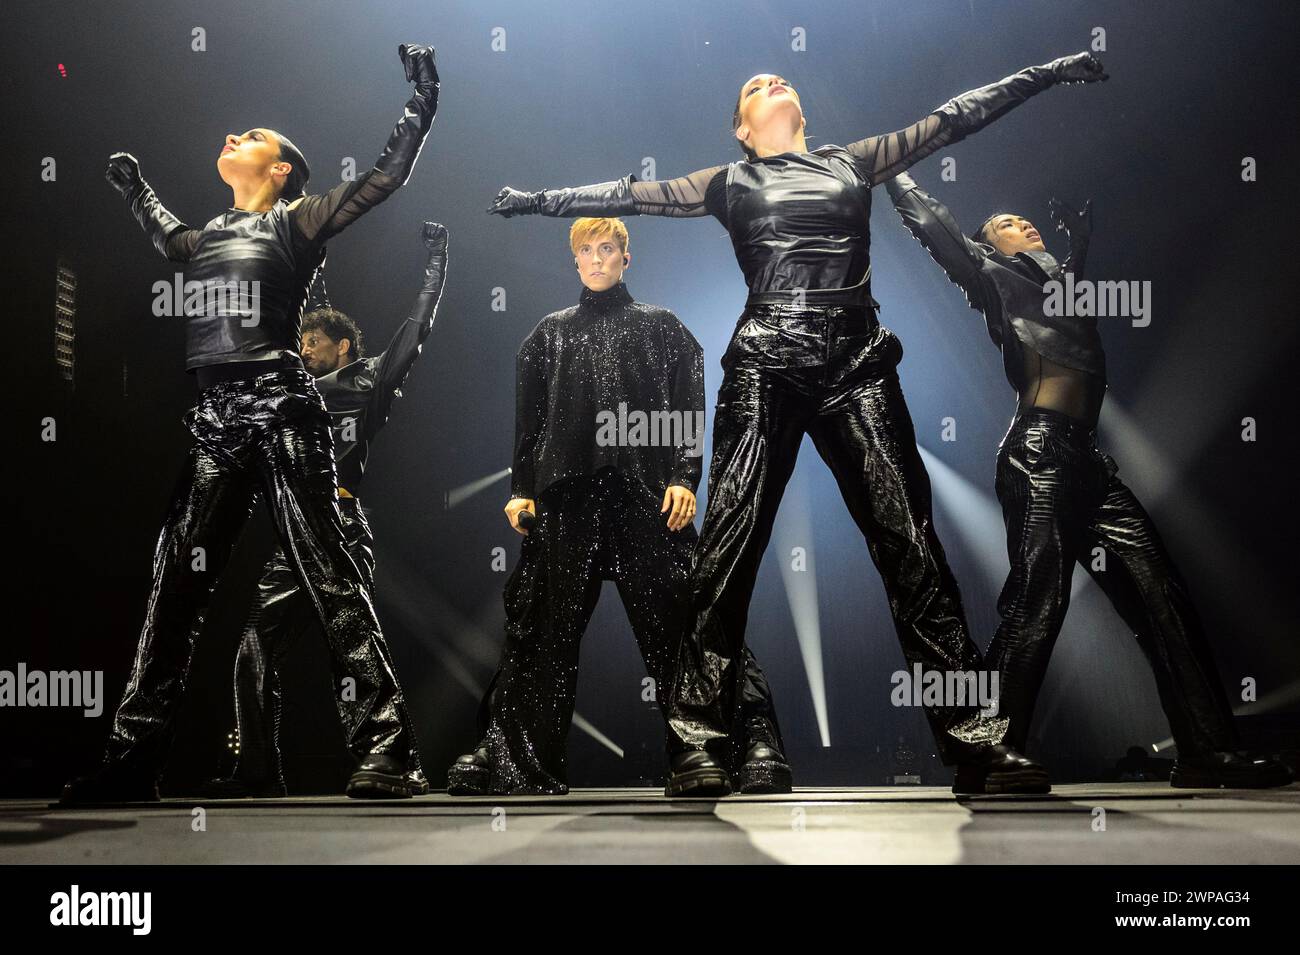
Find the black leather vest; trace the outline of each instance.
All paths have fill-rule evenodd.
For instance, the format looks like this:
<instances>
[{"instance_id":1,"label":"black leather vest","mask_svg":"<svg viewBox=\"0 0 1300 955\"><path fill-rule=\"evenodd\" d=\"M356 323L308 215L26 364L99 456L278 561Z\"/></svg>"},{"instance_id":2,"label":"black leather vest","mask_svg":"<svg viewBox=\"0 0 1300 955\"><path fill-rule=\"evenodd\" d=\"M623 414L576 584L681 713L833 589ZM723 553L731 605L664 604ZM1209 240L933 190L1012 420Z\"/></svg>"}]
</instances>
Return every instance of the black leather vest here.
<instances>
[{"instance_id":1,"label":"black leather vest","mask_svg":"<svg viewBox=\"0 0 1300 955\"><path fill-rule=\"evenodd\" d=\"M852 156L839 146L825 145L810 153L785 153L730 165L727 177L727 212L730 237L750 292L747 304L771 302L789 304L796 290L804 290L803 297L808 304L875 304L870 295L870 186L859 172Z\"/></svg>"},{"instance_id":2,"label":"black leather vest","mask_svg":"<svg viewBox=\"0 0 1300 955\"><path fill-rule=\"evenodd\" d=\"M287 202L278 201L273 208L263 213L231 209L211 220L203 229L185 273L185 283L204 282L205 298L203 309L186 309L186 369L236 362L298 357L301 313L312 275L324 259L324 245L308 241L290 222Z\"/></svg>"}]
</instances>

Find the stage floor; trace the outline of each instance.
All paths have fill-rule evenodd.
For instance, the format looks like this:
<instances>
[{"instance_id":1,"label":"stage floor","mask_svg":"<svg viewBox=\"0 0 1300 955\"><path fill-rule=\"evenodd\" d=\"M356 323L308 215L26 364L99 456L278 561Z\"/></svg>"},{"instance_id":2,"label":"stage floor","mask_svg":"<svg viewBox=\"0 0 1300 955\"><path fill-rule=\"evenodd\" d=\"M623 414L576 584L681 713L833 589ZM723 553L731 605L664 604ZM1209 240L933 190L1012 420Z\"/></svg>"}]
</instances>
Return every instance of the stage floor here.
<instances>
[{"instance_id":1,"label":"stage floor","mask_svg":"<svg viewBox=\"0 0 1300 955\"><path fill-rule=\"evenodd\" d=\"M929 787L837 789L802 788L789 796L729 797L723 800L666 800L658 790L576 790L567 797L451 798L442 793L396 802L360 802L340 797L229 801L166 800L162 803L111 809L54 810L45 801L0 800L0 863L124 864L129 863L990 863L1177 864L1300 863L1300 783L1278 791L1173 790L1164 783L1061 785L1046 797L953 797L947 789ZM207 831L194 831L200 818Z\"/></svg>"}]
</instances>

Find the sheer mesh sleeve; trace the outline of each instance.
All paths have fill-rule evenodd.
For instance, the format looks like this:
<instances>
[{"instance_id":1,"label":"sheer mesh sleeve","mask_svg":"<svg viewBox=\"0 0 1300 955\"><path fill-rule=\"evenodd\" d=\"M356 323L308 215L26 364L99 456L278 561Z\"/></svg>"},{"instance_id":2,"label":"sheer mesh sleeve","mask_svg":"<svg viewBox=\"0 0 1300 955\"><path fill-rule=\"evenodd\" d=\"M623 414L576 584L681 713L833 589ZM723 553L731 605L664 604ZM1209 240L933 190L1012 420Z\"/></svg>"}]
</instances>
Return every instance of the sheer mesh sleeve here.
<instances>
[{"instance_id":1,"label":"sheer mesh sleeve","mask_svg":"<svg viewBox=\"0 0 1300 955\"><path fill-rule=\"evenodd\" d=\"M188 262L196 249L198 241L202 234L201 231L183 227L174 231L167 236L165 244L165 255L169 260L177 262Z\"/></svg>"},{"instance_id":2,"label":"sheer mesh sleeve","mask_svg":"<svg viewBox=\"0 0 1300 955\"><path fill-rule=\"evenodd\" d=\"M376 169L371 169L355 180L342 182L323 194L305 196L289 206L291 219L308 241L324 241L341 231L363 214L386 199L401 186L398 178L383 173Z\"/></svg>"},{"instance_id":3,"label":"sheer mesh sleeve","mask_svg":"<svg viewBox=\"0 0 1300 955\"><path fill-rule=\"evenodd\" d=\"M957 139L951 127L939 113L931 113L921 120L903 129L887 134L869 137L846 145L846 150L855 157L864 176L873 186L889 179Z\"/></svg>"},{"instance_id":4,"label":"sheer mesh sleeve","mask_svg":"<svg viewBox=\"0 0 1300 955\"><path fill-rule=\"evenodd\" d=\"M671 217L701 217L709 214L711 210L706 207L705 199L709 184L716 174L727 169L726 164L707 168L676 179L666 180L635 181L630 185L636 211L641 214Z\"/></svg>"}]
</instances>

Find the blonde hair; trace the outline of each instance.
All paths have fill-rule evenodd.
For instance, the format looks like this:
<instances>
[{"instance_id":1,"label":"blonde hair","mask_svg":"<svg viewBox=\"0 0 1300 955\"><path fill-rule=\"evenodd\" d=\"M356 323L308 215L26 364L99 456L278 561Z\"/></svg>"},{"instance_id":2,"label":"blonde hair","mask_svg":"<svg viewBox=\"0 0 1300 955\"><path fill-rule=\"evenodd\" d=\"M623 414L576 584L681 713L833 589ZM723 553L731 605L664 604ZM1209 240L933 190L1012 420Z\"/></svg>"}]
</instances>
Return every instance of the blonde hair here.
<instances>
[{"instance_id":1,"label":"blonde hair","mask_svg":"<svg viewBox=\"0 0 1300 955\"><path fill-rule=\"evenodd\" d=\"M623 253L627 253L629 242L628 232L622 220L617 218L604 218L582 217L575 220L570 231L570 241L571 251L576 255L579 247L582 243L611 233Z\"/></svg>"}]
</instances>

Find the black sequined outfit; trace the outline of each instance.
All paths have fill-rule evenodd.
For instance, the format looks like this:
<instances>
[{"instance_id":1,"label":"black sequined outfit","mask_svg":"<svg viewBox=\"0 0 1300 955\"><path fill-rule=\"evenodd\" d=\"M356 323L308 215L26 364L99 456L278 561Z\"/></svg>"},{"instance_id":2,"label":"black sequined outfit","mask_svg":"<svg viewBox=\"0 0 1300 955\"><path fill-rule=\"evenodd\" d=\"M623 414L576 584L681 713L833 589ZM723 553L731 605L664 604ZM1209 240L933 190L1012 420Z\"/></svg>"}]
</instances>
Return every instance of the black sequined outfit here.
<instances>
[{"instance_id":1,"label":"black sequined outfit","mask_svg":"<svg viewBox=\"0 0 1300 955\"><path fill-rule=\"evenodd\" d=\"M1002 349L1007 378L1020 397L1019 410L999 448L995 486L1006 524L1010 571L998 603L1001 621L987 654L1000 671L1000 713L1010 719L1007 743L1024 750L1035 704L1067 610L1074 565L1081 562L1134 633L1153 670L1160 698L1182 760L1237 748L1231 713L1204 631L1185 584L1149 515L1117 474L1116 462L1096 446L1096 422L1106 387L1105 358L1094 317L1065 317L1047 314L1044 284L1063 281L1066 271L1081 279L1088 236L1072 234L1070 258L1062 265L1047 251L1026 251L1009 257L962 234L949 210L903 174L887 185L901 219L984 317L992 340ZM1044 407L1040 360L1050 360L1075 379L1061 408ZM1093 556L1097 547L1104 553L1104 564Z\"/></svg>"},{"instance_id":2,"label":"black sequined outfit","mask_svg":"<svg viewBox=\"0 0 1300 955\"><path fill-rule=\"evenodd\" d=\"M692 569L693 624L682 644L678 678L670 698L670 725L680 745L717 747L736 723L743 673L739 664L752 589L803 434L809 434L832 471L885 583L894 623L906 660L930 670L978 670L983 660L968 634L959 592L933 528L929 483L895 369L903 351L896 337L878 323L870 291L869 220L872 187L937 150L956 143L1057 82L1072 82L1086 68L1100 72L1100 64L1085 53L1021 71L996 83L961 94L904 130L807 152L789 152L711 167L675 180L640 182L634 176L595 185L530 193L502 190L491 210L505 215L600 216L648 214L677 217L713 215L726 226L750 293L722 363L725 372L715 412L707 508ZM948 764L981 757L1005 732L1006 720L985 720L970 706L926 708L941 758Z\"/></svg>"},{"instance_id":3,"label":"black sequined outfit","mask_svg":"<svg viewBox=\"0 0 1300 955\"><path fill-rule=\"evenodd\" d=\"M106 773L155 779L162 771L205 607L259 490L268 506L282 546L345 675L355 680L355 702L344 716L349 746L354 755L381 754L407 762L415 744L402 718L402 698L363 575L347 551L339 505L329 419L317 389L298 358L300 314L310 280L324 258L324 243L407 181L435 115L439 84L419 74L414 90L375 168L322 194L276 204L265 213L230 209L199 230L190 229L167 211L142 179L124 193L134 215L161 252L174 261L191 263L188 277L227 287L241 281L261 290L256 298L209 299L199 314L187 314L187 368L197 372L202 391L185 420L195 439L173 495L154 556L153 585L128 687L116 714L106 751Z\"/></svg>"},{"instance_id":4,"label":"black sequined outfit","mask_svg":"<svg viewBox=\"0 0 1300 955\"><path fill-rule=\"evenodd\" d=\"M359 499L370 443L388 419L391 407L432 329L445 280L447 256L446 232L426 226L426 245L429 252L417 301L381 355L361 358L314 380L332 421L333 443L339 486L351 495L340 496L339 503L346 546L364 579L367 592L374 596L374 540ZM316 615L282 547L266 565L258 584L256 603L245 630L236 659L234 683L240 750L234 776L255 791L269 784L284 785L278 740L283 701L277 663L301 633L318 627ZM398 708L410 739L417 739L405 705ZM347 673L346 662L331 658L336 680ZM350 704L335 693L335 698L346 724ZM419 771L418 751L413 744L410 770Z\"/></svg>"},{"instance_id":5,"label":"black sequined outfit","mask_svg":"<svg viewBox=\"0 0 1300 955\"><path fill-rule=\"evenodd\" d=\"M512 494L535 502L537 518L505 587L507 643L483 709L489 714L485 743L490 756L492 792L566 794L566 741L574 706L580 641L598 599L602 580L614 580L660 700L672 677L678 643L688 619L690 558L697 538L693 524L670 532L660 506L669 484L695 491L700 478L703 407L703 349L671 311L634 301L622 282L601 293L584 289L578 305L547 316L520 346L517 369L517 422ZM749 711L768 722L779 746L779 732L765 679L746 649ZM635 436L636 413L678 412L683 431L652 427ZM629 428L623 436L601 436L597 415L621 410Z\"/></svg>"}]
</instances>

